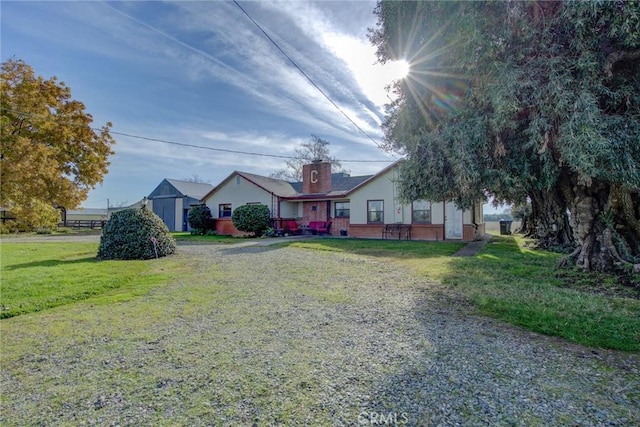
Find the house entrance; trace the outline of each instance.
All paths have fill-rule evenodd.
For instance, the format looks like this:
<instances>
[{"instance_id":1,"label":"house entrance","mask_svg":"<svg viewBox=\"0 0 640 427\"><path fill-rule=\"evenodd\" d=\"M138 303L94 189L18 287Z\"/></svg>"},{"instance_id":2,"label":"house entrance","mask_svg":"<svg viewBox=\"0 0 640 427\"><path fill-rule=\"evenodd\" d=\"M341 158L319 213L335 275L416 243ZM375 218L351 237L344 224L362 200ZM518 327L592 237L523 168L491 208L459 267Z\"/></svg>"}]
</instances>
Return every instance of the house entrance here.
<instances>
[{"instance_id":1,"label":"house entrance","mask_svg":"<svg viewBox=\"0 0 640 427\"><path fill-rule=\"evenodd\" d=\"M455 204L451 202L445 202L445 239L462 239L463 221L463 214L461 210L457 208Z\"/></svg>"}]
</instances>

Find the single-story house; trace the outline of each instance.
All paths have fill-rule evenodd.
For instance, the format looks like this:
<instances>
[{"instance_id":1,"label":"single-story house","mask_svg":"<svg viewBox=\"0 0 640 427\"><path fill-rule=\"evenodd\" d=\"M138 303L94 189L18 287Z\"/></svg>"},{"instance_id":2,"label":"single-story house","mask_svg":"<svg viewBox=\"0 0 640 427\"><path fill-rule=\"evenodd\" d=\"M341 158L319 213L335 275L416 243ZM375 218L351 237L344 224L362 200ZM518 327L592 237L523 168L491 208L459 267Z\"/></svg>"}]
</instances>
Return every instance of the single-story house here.
<instances>
[{"instance_id":1,"label":"single-story house","mask_svg":"<svg viewBox=\"0 0 640 427\"><path fill-rule=\"evenodd\" d=\"M295 220L299 225L304 226L316 221L331 221L330 233L363 238L376 238L387 237L423 240L455 240L472 241L484 235L482 202L478 201L471 210L459 210L453 202L420 200L405 205L397 199L397 162L373 175L351 177L345 173L331 173L331 164L327 162L314 162L303 167L303 181L294 183L244 172L235 171L202 197L201 201L209 207L216 222L216 230L219 234L242 235L233 225L231 218L234 207L246 204L264 204L270 208L272 219L275 227L280 227L289 221Z\"/></svg>"},{"instance_id":2,"label":"single-story house","mask_svg":"<svg viewBox=\"0 0 640 427\"><path fill-rule=\"evenodd\" d=\"M214 187L210 184L170 179L164 179L147 197L147 208L151 210L160 217L167 226L170 231L189 231L188 218L188 214L190 207L201 203L200 200Z\"/></svg>"}]
</instances>

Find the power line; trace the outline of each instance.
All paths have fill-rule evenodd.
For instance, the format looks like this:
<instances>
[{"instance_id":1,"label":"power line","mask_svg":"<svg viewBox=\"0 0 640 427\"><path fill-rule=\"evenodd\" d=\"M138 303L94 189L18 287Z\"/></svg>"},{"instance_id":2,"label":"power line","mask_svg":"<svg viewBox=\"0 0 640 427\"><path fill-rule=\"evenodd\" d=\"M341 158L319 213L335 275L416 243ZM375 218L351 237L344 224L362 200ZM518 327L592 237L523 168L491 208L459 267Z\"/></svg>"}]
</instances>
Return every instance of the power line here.
<instances>
[{"instance_id":1,"label":"power line","mask_svg":"<svg viewBox=\"0 0 640 427\"><path fill-rule=\"evenodd\" d=\"M380 148L382 148L378 142L369 135L336 104L298 65L268 34L236 0L233 0L234 4L239 8L264 35L293 65L328 101L350 122L364 135Z\"/></svg>"},{"instance_id":2,"label":"power line","mask_svg":"<svg viewBox=\"0 0 640 427\"><path fill-rule=\"evenodd\" d=\"M221 152L266 157L288 159L298 159L294 156L269 154L245 151L210 147L206 146L184 143L156 138L115 131L108 129L109 134L117 135L154 142L159 142L174 145ZM395 160L374 160L352 159L347 159L343 160L337 159L338 161L346 163L391 163ZM45 117L45 115L19 111L4 107L0 110L6 112L27 117ZM104 129L91 127L92 130L100 132Z\"/></svg>"},{"instance_id":3,"label":"power line","mask_svg":"<svg viewBox=\"0 0 640 427\"><path fill-rule=\"evenodd\" d=\"M109 134L124 136L148 141L157 142L186 147L201 149L220 152L266 157L288 159L298 159L294 156L269 154L245 151L210 147L167 140L156 138L148 137L126 133L113 131L109 130ZM395 160L368 160L348 159L344 160L338 159L339 162L350 163L391 163ZM94 130L100 130L102 129L92 128Z\"/></svg>"}]
</instances>

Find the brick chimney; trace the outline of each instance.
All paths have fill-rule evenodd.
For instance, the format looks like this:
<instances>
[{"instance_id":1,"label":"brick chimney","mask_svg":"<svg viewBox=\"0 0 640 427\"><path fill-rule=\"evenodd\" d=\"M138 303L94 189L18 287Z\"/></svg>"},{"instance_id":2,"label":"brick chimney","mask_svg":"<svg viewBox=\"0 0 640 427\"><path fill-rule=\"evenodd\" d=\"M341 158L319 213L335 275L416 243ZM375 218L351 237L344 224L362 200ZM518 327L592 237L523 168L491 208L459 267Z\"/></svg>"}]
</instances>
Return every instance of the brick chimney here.
<instances>
[{"instance_id":1,"label":"brick chimney","mask_svg":"<svg viewBox=\"0 0 640 427\"><path fill-rule=\"evenodd\" d=\"M331 163L318 160L310 164L303 165L303 184L302 189L304 194L324 194L330 192L332 187L331 176Z\"/></svg>"}]
</instances>

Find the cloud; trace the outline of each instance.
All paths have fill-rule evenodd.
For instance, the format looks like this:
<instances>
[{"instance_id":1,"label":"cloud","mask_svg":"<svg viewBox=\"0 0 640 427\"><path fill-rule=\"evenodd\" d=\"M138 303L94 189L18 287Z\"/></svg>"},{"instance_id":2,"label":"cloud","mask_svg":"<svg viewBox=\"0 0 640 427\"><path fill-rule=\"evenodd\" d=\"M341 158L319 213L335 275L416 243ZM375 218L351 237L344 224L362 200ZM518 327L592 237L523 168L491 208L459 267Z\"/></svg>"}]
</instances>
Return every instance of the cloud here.
<instances>
[{"instance_id":1,"label":"cloud","mask_svg":"<svg viewBox=\"0 0 640 427\"><path fill-rule=\"evenodd\" d=\"M117 12L165 39L165 43L158 43L156 39L142 39L130 41L142 50L156 52L160 50L171 59L184 61L191 78L212 79L232 85L268 106L268 111L307 125L311 129L323 128L338 131L350 126L353 133L358 132L324 95L297 70L259 31L238 9L230 8L228 3L219 4L185 2L171 5L179 10L172 31L181 34L182 40L155 26L121 11ZM346 49L336 47L346 40L358 49L368 48L366 44L350 36L340 35L328 25L326 19L319 18L319 32L309 39L307 30L299 25L288 29L287 33L302 34L304 50L295 46L295 39L273 30L273 25L265 24L265 30L317 85L339 105L344 110L349 109L352 120L367 123L367 128L376 131L381 121L365 102L371 100L373 91L369 90L365 97L353 89L353 82L364 82L363 77L369 74L366 69L358 69L354 61L345 68ZM288 24L293 25L297 22L291 15L286 14L276 19L270 16L270 22L286 19ZM318 16L318 11L309 6L309 16L298 21L304 23ZM202 39L198 48L193 45L197 35ZM361 63L368 60L360 58L356 62ZM379 97L373 103L380 106ZM353 71L359 72L354 80ZM156 17L157 22L167 21ZM336 51L341 53L336 61ZM369 46L367 52L374 52ZM149 42L150 48L144 47Z\"/></svg>"},{"instance_id":2,"label":"cloud","mask_svg":"<svg viewBox=\"0 0 640 427\"><path fill-rule=\"evenodd\" d=\"M366 38L366 27L373 25L373 2L270 2L244 2L240 3L287 54L367 135L363 134L318 91L232 2L7 2L3 6L3 51L20 54L19 48L38 53L40 64L64 77L99 123L113 120L115 131L190 144L261 153L290 154L313 133L330 141L332 154L341 159L366 159L387 158L370 138L380 141L381 105L387 100L373 92L382 85L368 81L375 58ZM130 187L138 194L141 186L152 187L165 177L178 178L196 174L215 183L235 169L267 174L284 166L284 160L184 147L116 135L115 155L100 196L117 183L132 182L115 190L126 198ZM344 164L355 174L370 173L384 164Z\"/></svg>"}]
</instances>

